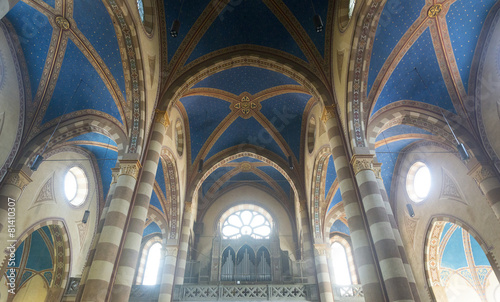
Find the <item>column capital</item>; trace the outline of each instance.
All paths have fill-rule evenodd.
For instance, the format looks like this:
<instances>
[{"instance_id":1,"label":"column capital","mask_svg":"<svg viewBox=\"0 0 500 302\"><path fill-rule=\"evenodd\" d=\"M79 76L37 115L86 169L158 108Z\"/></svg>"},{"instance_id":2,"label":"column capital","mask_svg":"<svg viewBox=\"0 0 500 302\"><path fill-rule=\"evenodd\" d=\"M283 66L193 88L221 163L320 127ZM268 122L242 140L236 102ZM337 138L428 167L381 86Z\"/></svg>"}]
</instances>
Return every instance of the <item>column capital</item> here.
<instances>
[{"instance_id":1,"label":"column capital","mask_svg":"<svg viewBox=\"0 0 500 302\"><path fill-rule=\"evenodd\" d=\"M166 129L170 125L170 121L168 115L166 111L158 110L160 109L155 109L154 123L161 123Z\"/></svg>"},{"instance_id":2,"label":"column capital","mask_svg":"<svg viewBox=\"0 0 500 302\"><path fill-rule=\"evenodd\" d=\"M322 113L321 120L325 123L330 119L334 118L337 116L336 111L336 107L333 105L329 106L325 106Z\"/></svg>"},{"instance_id":3,"label":"column capital","mask_svg":"<svg viewBox=\"0 0 500 302\"><path fill-rule=\"evenodd\" d=\"M378 163L377 161L377 163L373 162L373 170L375 174L376 178L382 180L382 174L381 176L382 170L382 163Z\"/></svg>"},{"instance_id":4,"label":"column capital","mask_svg":"<svg viewBox=\"0 0 500 302\"><path fill-rule=\"evenodd\" d=\"M318 256L328 256L330 248L331 247L327 244L323 243L318 243L320 244L314 244L315 255Z\"/></svg>"},{"instance_id":5,"label":"column capital","mask_svg":"<svg viewBox=\"0 0 500 302\"><path fill-rule=\"evenodd\" d=\"M6 177L5 184L16 186L22 190L30 183L32 182L31 178L24 171L20 170L10 170Z\"/></svg>"},{"instance_id":6,"label":"column capital","mask_svg":"<svg viewBox=\"0 0 500 302\"><path fill-rule=\"evenodd\" d=\"M468 175L472 177L477 183L478 184L480 184L485 180L489 178L495 177L495 173L493 169L490 167L479 163L473 167L469 172Z\"/></svg>"},{"instance_id":7,"label":"column capital","mask_svg":"<svg viewBox=\"0 0 500 302\"><path fill-rule=\"evenodd\" d=\"M178 246L167 246L164 248L165 256L167 256L176 257L178 253Z\"/></svg>"},{"instance_id":8,"label":"column capital","mask_svg":"<svg viewBox=\"0 0 500 302\"><path fill-rule=\"evenodd\" d=\"M120 168L111 168L112 174L112 180L111 184L117 183L117 180L120 172Z\"/></svg>"},{"instance_id":9,"label":"column capital","mask_svg":"<svg viewBox=\"0 0 500 302\"><path fill-rule=\"evenodd\" d=\"M374 168L373 165L373 159L374 155L372 154L354 154L351 160L351 164L353 167L355 175L356 175L360 172L366 170L372 170L372 172Z\"/></svg>"},{"instance_id":10,"label":"column capital","mask_svg":"<svg viewBox=\"0 0 500 302\"><path fill-rule=\"evenodd\" d=\"M120 160L120 165L119 172L118 176L125 175L127 175L137 179L139 172L140 168L142 167L139 161L137 160Z\"/></svg>"}]
</instances>

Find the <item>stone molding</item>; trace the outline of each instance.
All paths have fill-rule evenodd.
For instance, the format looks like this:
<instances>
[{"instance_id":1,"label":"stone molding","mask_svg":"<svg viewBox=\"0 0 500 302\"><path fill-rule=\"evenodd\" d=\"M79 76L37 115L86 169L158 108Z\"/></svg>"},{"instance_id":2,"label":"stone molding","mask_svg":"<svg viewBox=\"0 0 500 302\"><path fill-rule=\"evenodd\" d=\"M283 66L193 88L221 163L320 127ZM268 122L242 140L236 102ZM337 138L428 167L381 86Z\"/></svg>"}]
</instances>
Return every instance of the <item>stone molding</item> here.
<instances>
[{"instance_id":1,"label":"stone molding","mask_svg":"<svg viewBox=\"0 0 500 302\"><path fill-rule=\"evenodd\" d=\"M337 116L336 111L336 107L332 105L333 106L325 106L323 109L322 115L321 116L321 120L325 123L330 119L334 118Z\"/></svg>"},{"instance_id":2,"label":"stone molding","mask_svg":"<svg viewBox=\"0 0 500 302\"><path fill-rule=\"evenodd\" d=\"M327 256L328 258L330 247L328 244L314 244L315 257L316 256Z\"/></svg>"},{"instance_id":3,"label":"stone molding","mask_svg":"<svg viewBox=\"0 0 500 302\"><path fill-rule=\"evenodd\" d=\"M33 181L31 179L24 171L20 170L11 170L8 174L5 181L5 184L16 186L22 190L30 183Z\"/></svg>"},{"instance_id":4,"label":"stone molding","mask_svg":"<svg viewBox=\"0 0 500 302\"><path fill-rule=\"evenodd\" d=\"M162 110L157 109L155 110L154 123L160 123L167 129L170 124L170 120L169 119L168 114L166 111L162 111Z\"/></svg>"},{"instance_id":5,"label":"stone molding","mask_svg":"<svg viewBox=\"0 0 500 302\"><path fill-rule=\"evenodd\" d=\"M374 170L373 159L374 155L372 154L356 154L352 156L351 164L353 167L355 175L356 175L362 171L369 170L375 171Z\"/></svg>"},{"instance_id":6,"label":"stone molding","mask_svg":"<svg viewBox=\"0 0 500 302\"><path fill-rule=\"evenodd\" d=\"M381 176L382 170L382 163L373 163L373 170L377 179L381 179L382 181L382 174Z\"/></svg>"},{"instance_id":7,"label":"stone molding","mask_svg":"<svg viewBox=\"0 0 500 302\"><path fill-rule=\"evenodd\" d=\"M477 184L480 184L485 180L489 178L495 177L495 174L492 168L481 164L477 164L476 166L472 168L468 174L470 176L475 180Z\"/></svg>"},{"instance_id":8,"label":"stone molding","mask_svg":"<svg viewBox=\"0 0 500 302\"><path fill-rule=\"evenodd\" d=\"M127 175L137 179L141 165L139 161L135 160L120 160L119 176L123 175Z\"/></svg>"},{"instance_id":9,"label":"stone molding","mask_svg":"<svg viewBox=\"0 0 500 302\"><path fill-rule=\"evenodd\" d=\"M117 183L118 177L120 173L120 168L111 168L112 174L112 180L111 184Z\"/></svg>"}]
</instances>

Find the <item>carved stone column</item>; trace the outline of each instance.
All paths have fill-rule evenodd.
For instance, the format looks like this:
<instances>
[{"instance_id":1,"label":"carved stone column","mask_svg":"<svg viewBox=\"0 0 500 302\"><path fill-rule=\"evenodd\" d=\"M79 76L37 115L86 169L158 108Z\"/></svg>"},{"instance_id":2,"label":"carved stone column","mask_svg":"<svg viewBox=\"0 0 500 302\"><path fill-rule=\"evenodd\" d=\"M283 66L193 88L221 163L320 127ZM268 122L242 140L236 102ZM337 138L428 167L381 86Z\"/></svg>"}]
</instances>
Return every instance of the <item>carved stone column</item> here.
<instances>
[{"instance_id":1,"label":"carved stone column","mask_svg":"<svg viewBox=\"0 0 500 302\"><path fill-rule=\"evenodd\" d=\"M193 227L196 216L197 210L194 206L192 202L186 202L184 211L182 224L180 237L179 250L177 259L177 263L175 272L175 276L174 285L182 285L184 282L185 271L188 251L189 246L189 242L191 231Z\"/></svg>"},{"instance_id":2,"label":"carved stone column","mask_svg":"<svg viewBox=\"0 0 500 302\"><path fill-rule=\"evenodd\" d=\"M171 302L173 293L174 278L174 274L176 269L176 263L179 250L177 244L168 244L164 249L165 256L162 276L160 288L159 302Z\"/></svg>"},{"instance_id":3,"label":"carved stone column","mask_svg":"<svg viewBox=\"0 0 500 302\"><path fill-rule=\"evenodd\" d=\"M314 244L315 258L317 276L318 284L320 295L320 301L330 302L334 301L333 295L332 284L328 268L328 262L327 258L330 252L330 247L326 244Z\"/></svg>"},{"instance_id":4,"label":"carved stone column","mask_svg":"<svg viewBox=\"0 0 500 302\"><path fill-rule=\"evenodd\" d=\"M120 169L115 190L109 208L95 252L93 261L91 265L85 285L81 291L81 300L79 300L80 295L77 295L77 301L94 302L98 302L105 301L110 290L110 284L113 272L116 269L115 264L118 255L125 226L137 180L141 167L140 162L136 159L138 155L129 154L127 158L120 160Z\"/></svg>"},{"instance_id":5,"label":"carved stone column","mask_svg":"<svg viewBox=\"0 0 500 302\"><path fill-rule=\"evenodd\" d=\"M128 300L129 298L133 283L133 278L137 266L144 227L149 209L150 201L153 189L164 137L170 123L166 111L156 110L151 132L150 139L142 173L131 215L129 224L127 229L123 248L120 252L120 259L111 294L110 302L119 302Z\"/></svg>"},{"instance_id":6,"label":"carved stone column","mask_svg":"<svg viewBox=\"0 0 500 302\"><path fill-rule=\"evenodd\" d=\"M0 190L0 247L2 252L8 245L7 240L11 239L12 240L16 239L18 234L9 231L8 224L9 226L9 212L15 213L10 216L15 218L14 214L18 215L17 210L17 203L27 185L32 182L27 172L20 170L15 171L9 171Z\"/></svg>"},{"instance_id":7,"label":"carved stone column","mask_svg":"<svg viewBox=\"0 0 500 302\"><path fill-rule=\"evenodd\" d=\"M491 207L497 218L500 220L500 182L493 169L493 168L480 163L478 163L470 169L469 175L474 179L489 202Z\"/></svg>"},{"instance_id":8,"label":"carved stone column","mask_svg":"<svg viewBox=\"0 0 500 302\"><path fill-rule=\"evenodd\" d=\"M358 198L349 161L346 143L341 129L341 125L336 113L336 108L332 106L328 106L323 109L322 120L326 126L331 149L345 211L347 218L352 241L354 258L356 262L359 275L359 279L363 287L366 302L374 302L385 301L386 297L382 290L382 282L379 277L377 265L374 260L374 252L370 244L366 223L363 218L361 207L361 202Z\"/></svg>"},{"instance_id":9,"label":"carved stone column","mask_svg":"<svg viewBox=\"0 0 500 302\"><path fill-rule=\"evenodd\" d=\"M411 289L409 284L405 267L402 260L396 240L380 190L373 167L373 154L366 153L364 154L355 154L351 161L357 181L366 217L374 245L382 276L390 301L414 301Z\"/></svg>"}]
</instances>

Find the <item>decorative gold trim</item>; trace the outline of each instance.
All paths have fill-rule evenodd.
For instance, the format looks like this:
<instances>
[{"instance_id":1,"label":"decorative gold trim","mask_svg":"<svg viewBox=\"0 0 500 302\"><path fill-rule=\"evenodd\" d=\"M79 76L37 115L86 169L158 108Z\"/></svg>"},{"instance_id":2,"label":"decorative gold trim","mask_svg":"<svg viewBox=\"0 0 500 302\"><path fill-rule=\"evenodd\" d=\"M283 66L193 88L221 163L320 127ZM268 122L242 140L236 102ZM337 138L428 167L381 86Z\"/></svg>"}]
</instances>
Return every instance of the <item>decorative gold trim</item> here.
<instances>
[{"instance_id":1,"label":"decorative gold trim","mask_svg":"<svg viewBox=\"0 0 500 302\"><path fill-rule=\"evenodd\" d=\"M112 174L112 180L111 184L117 183L118 177L120 173L120 168L111 168Z\"/></svg>"},{"instance_id":2,"label":"decorative gold trim","mask_svg":"<svg viewBox=\"0 0 500 302\"><path fill-rule=\"evenodd\" d=\"M16 186L22 190L24 190L27 185L33 181L31 179L24 171L20 170L11 170L8 174L5 181L5 184Z\"/></svg>"},{"instance_id":3,"label":"decorative gold trim","mask_svg":"<svg viewBox=\"0 0 500 302\"><path fill-rule=\"evenodd\" d=\"M356 175L360 172L366 170L372 170L373 172L373 159L374 155L370 154L364 154L358 155L360 154L356 154L352 156L351 164L353 167L355 175Z\"/></svg>"},{"instance_id":4,"label":"decorative gold trim","mask_svg":"<svg viewBox=\"0 0 500 302\"><path fill-rule=\"evenodd\" d=\"M161 110L157 109L155 110L154 123L161 123L166 129L170 125L170 121L168 115L169 114L165 111L163 111Z\"/></svg>"},{"instance_id":5,"label":"decorative gold trim","mask_svg":"<svg viewBox=\"0 0 500 302\"><path fill-rule=\"evenodd\" d=\"M61 16L56 16L55 18L55 22L59 28L61 28L63 30L68 30L70 28L70 24L68 20L65 17Z\"/></svg>"},{"instance_id":6,"label":"decorative gold trim","mask_svg":"<svg viewBox=\"0 0 500 302\"><path fill-rule=\"evenodd\" d=\"M383 180L382 179L382 174L381 176L382 168L382 163L373 163L373 170L375 174L376 178Z\"/></svg>"},{"instance_id":7,"label":"decorative gold trim","mask_svg":"<svg viewBox=\"0 0 500 302\"><path fill-rule=\"evenodd\" d=\"M127 175L137 179L139 172L140 168L142 167L139 161L135 160L120 160L120 167L119 176L123 175Z\"/></svg>"},{"instance_id":8,"label":"decorative gold trim","mask_svg":"<svg viewBox=\"0 0 500 302\"><path fill-rule=\"evenodd\" d=\"M326 256L329 254L330 246L327 244L314 244L315 257L316 256Z\"/></svg>"},{"instance_id":9,"label":"decorative gold trim","mask_svg":"<svg viewBox=\"0 0 500 302\"><path fill-rule=\"evenodd\" d=\"M495 174L492 168L484 165L479 164L472 168L468 174L470 176L475 180L478 185L482 183L485 180L489 178L495 177Z\"/></svg>"},{"instance_id":10,"label":"decorative gold trim","mask_svg":"<svg viewBox=\"0 0 500 302\"><path fill-rule=\"evenodd\" d=\"M336 107L332 105L333 106L325 106L322 113L321 120L325 123L330 119L334 118L337 116L336 113Z\"/></svg>"},{"instance_id":11,"label":"decorative gold trim","mask_svg":"<svg viewBox=\"0 0 500 302\"><path fill-rule=\"evenodd\" d=\"M442 10L442 4L436 4L432 6L431 6L428 11L428 17L433 18L437 17L440 13Z\"/></svg>"}]
</instances>

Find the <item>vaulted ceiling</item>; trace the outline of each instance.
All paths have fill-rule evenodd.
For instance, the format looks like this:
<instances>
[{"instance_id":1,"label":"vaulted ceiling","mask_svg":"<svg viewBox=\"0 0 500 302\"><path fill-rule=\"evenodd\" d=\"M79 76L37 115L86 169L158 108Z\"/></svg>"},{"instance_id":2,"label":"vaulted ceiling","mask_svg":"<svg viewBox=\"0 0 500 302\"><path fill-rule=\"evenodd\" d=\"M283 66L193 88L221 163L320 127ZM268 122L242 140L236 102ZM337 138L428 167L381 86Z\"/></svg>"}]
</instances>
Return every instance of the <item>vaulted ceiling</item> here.
<instances>
[{"instance_id":1,"label":"vaulted ceiling","mask_svg":"<svg viewBox=\"0 0 500 302\"><path fill-rule=\"evenodd\" d=\"M334 33L334 1L314 0L314 9L309 1L269 0L216 1L198 0L163 0L163 11L158 10L157 15L163 18L159 34L162 38L162 95L182 85L187 85L172 105L183 114L186 133L189 176L188 185L196 186L198 164L202 160L212 166L221 165L200 182L201 191L216 196L229 188L245 183L250 183L268 191L280 199L293 199L291 180L303 182L305 135L307 116L316 101L309 88L291 74L272 71L266 66L252 66L243 63L210 72L188 83L175 83L193 68L211 67L202 65L219 55L242 50L266 53L291 60L315 76L333 93L333 77L339 74L333 70L332 55L336 37L342 40L342 33ZM126 31L117 34L115 21L123 22L116 13L114 1L63 0L59 1L27 0L16 5L4 19L10 29L17 34L27 73L28 95L26 132L30 139L57 123L62 114L65 121L90 115L104 119L122 132L129 134L134 121L132 113L135 82L128 55ZM446 0L442 1L418 0L407 2L388 0L383 8L373 42L368 68L365 76L365 121L369 128L392 107L403 101L415 101L405 106L436 111L441 108L448 114L457 114L466 124L475 121L465 104L474 80L473 68L476 49L481 43L481 31L488 14L497 0ZM379 161L383 163L383 174L389 193L394 168L399 152L419 140L434 140L436 134L409 124L395 123L379 134L374 143ZM70 137L66 142L90 150L99 160L104 190L109 188L111 174L119 149L111 134L91 132ZM333 160L326 161L325 199L333 206L341 201L335 180ZM325 29L317 34L311 20L316 12L325 22ZM168 34L173 19L182 21L179 34L175 39ZM224 161L227 157L242 152L249 152L266 158L269 162L246 156ZM287 179L272 163L282 168L287 168L289 155L295 169L286 172L292 179ZM160 200L166 193L164 172L157 176L158 185L165 192L153 197ZM358 0L354 21L365 11L363 1ZM66 19L69 23L69 30L63 30Z\"/></svg>"}]
</instances>

